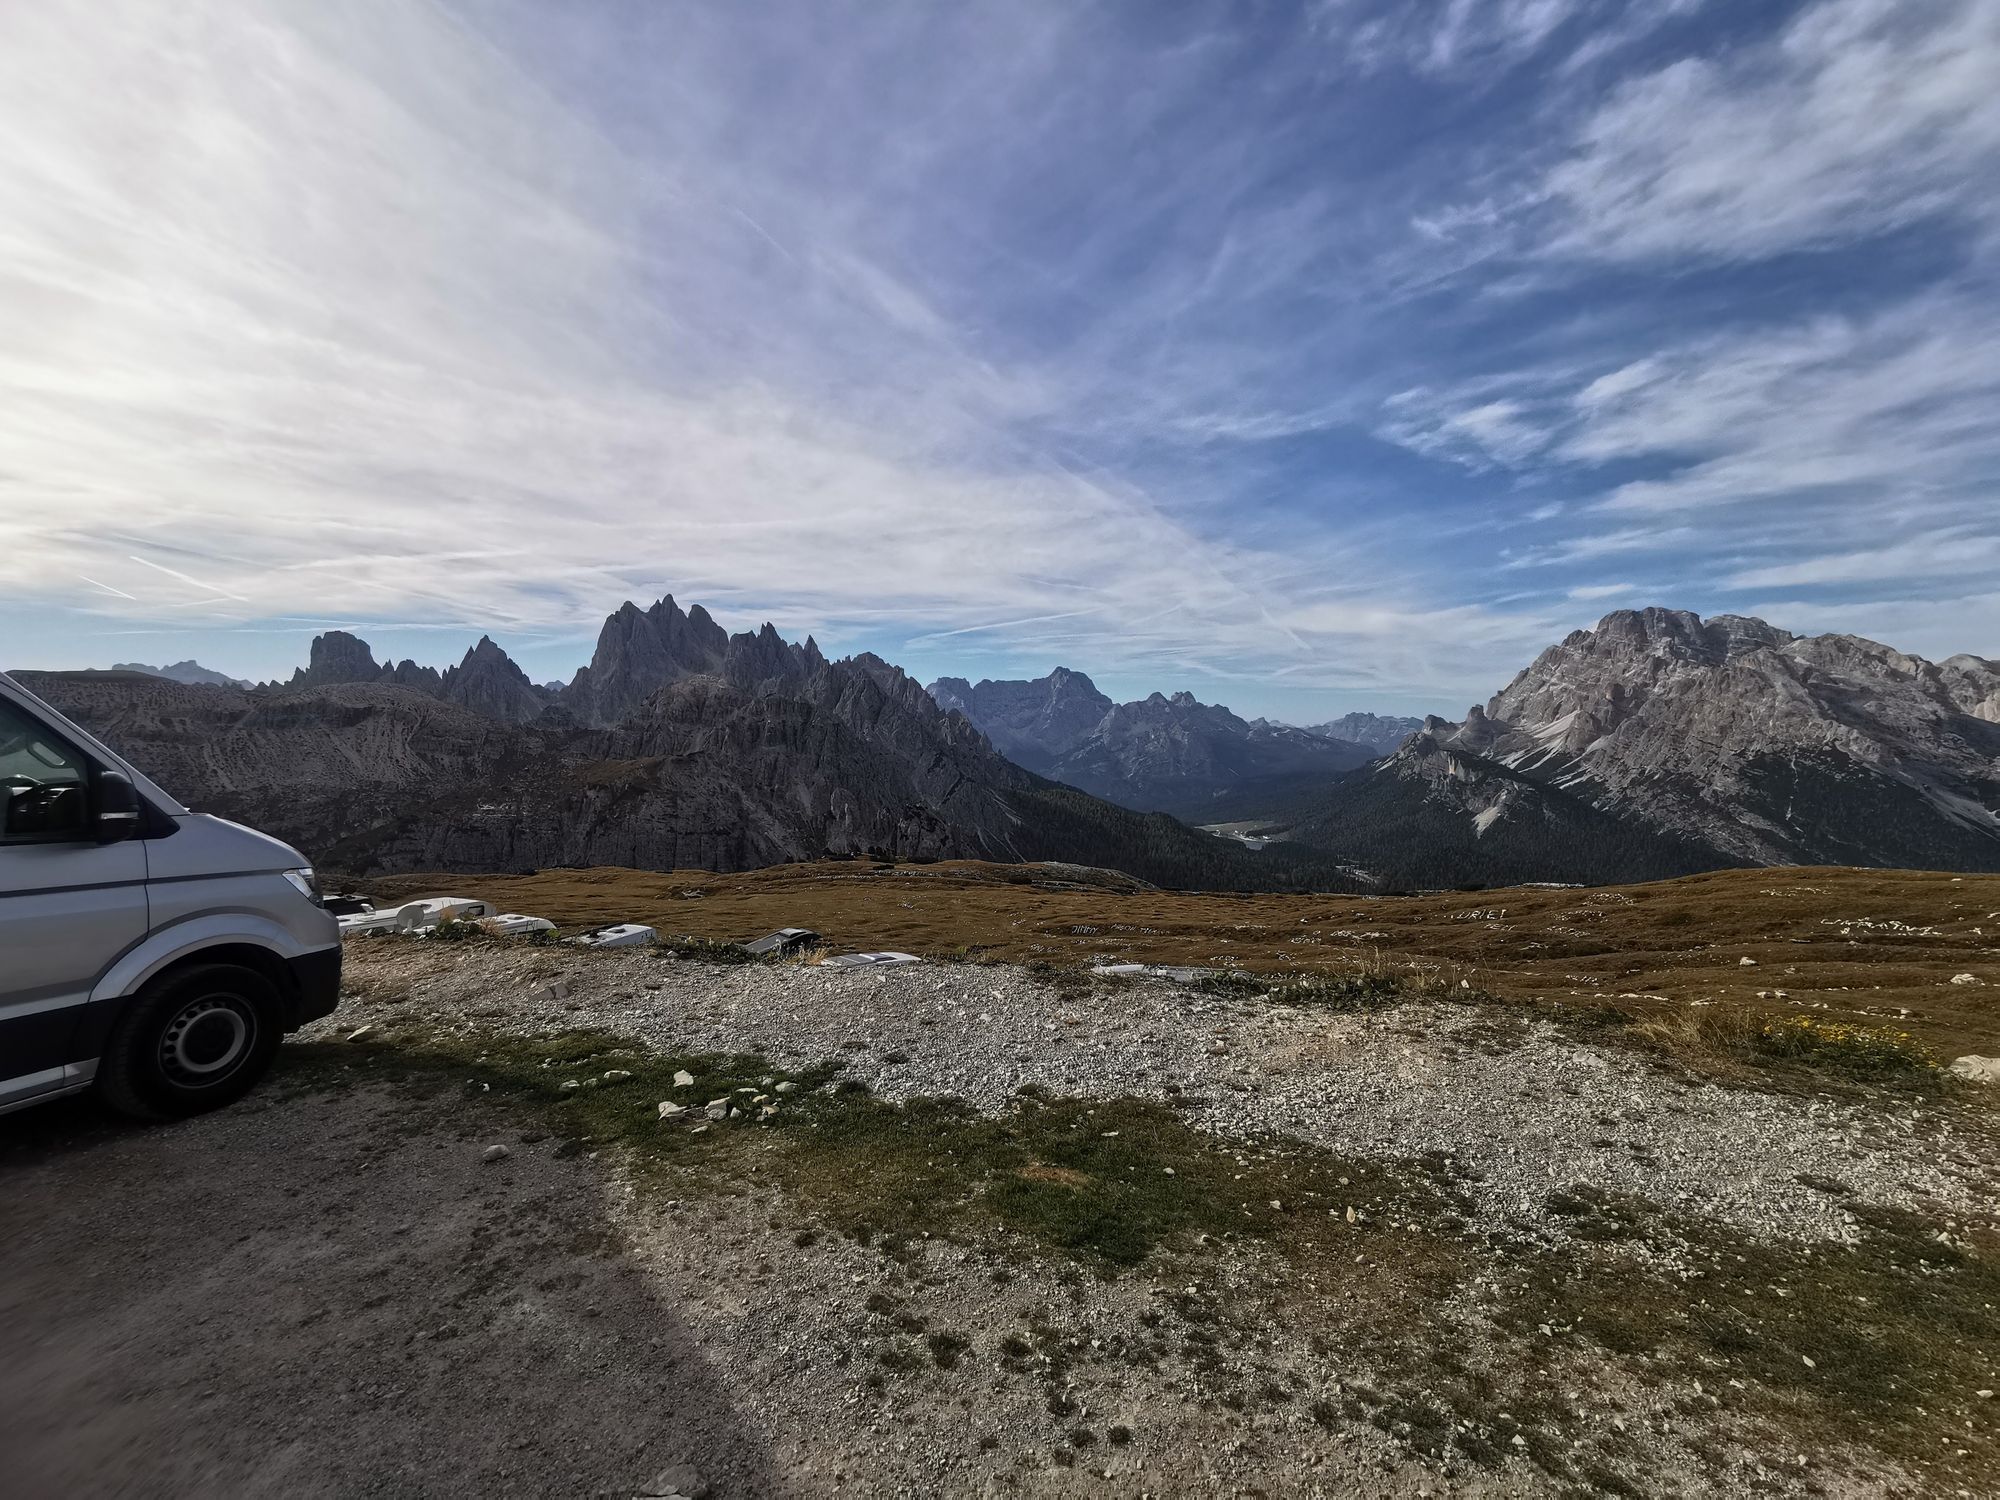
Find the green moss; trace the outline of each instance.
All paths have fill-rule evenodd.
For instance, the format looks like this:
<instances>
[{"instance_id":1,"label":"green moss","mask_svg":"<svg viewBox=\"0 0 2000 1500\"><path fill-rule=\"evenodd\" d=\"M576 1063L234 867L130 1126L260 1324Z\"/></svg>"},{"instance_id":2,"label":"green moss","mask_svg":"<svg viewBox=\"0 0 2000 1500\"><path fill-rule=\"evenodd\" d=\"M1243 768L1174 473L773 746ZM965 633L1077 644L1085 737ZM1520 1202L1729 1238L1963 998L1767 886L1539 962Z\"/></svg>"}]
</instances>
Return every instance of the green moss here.
<instances>
[{"instance_id":1,"label":"green moss","mask_svg":"<svg viewBox=\"0 0 2000 1500\"><path fill-rule=\"evenodd\" d=\"M2000 1461L1990 1436L1961 1426L1975 1412L1970 1392L1991 1383L1993 1349L2000 1348L2000 1259L1993 1246L1947 1243L1915 1216L1891 1209L1856 1207L1858 1243L1810 1246L1754 1239L1705 1221L1655 1218L1641 1224L1634 1199L1612 1206L1627 1235L1644 1237L1672 1258L1639 1262L1607 1245L1518 1261L1496 1322L1524 1339L1548 1325L1560 1340L1583 1342L1640 1363L1655 1380L1671 1372L1690 1383L1698 1378L1713 1398L1778 1422L1797 1437L1838 1445L1864 1432L1872 1445L1896 1456L1937 1459L1944 1434L1988 1466ZM1681 1274L1663 1269L1669 1263L1692 1267Z\"/></svg>"},{"instance_id":2,"label":"green moss","mask_svg":"<svg viewBox=\"0 0 2000 1500\"><path fill-rule=\"evenodd\" d=\"M894 1105L876 1098L854 1079L836 1079L837 1063L786 1073L758 1054L655 1054L627 1040L589 1030L534 1038L449 1034L391 1026L360 1044L292 1044L284 1050L293 1076L319 1084L381 1076L450 1084L533 1113L551 1132L573 1141L623 1145L640 1175L667 1170L733 1182L753 1149L760 1177L794 1191L838 1232L891 1248L925 1234L950 1235L997 1223L1054 1252L1109 1270L1139 1263L1165 1241L1209 1234L1319 1244L1373 1234L1328 1211L1354 1201L1443 1205L1449 1192L1422 1163L1389 1168L1284 1142L1248 1146L1224 1141L1190 1126L1164 1103L1130 1098L1105 1101L1023 1095L1001 1116L983 1116L959 1100L920 1098ZM711 1124L699 1112L718 1098L735 1102L740 1118ZM684 1103L692 1113L670 1124L657 1118L661 1099ZM754 1101L767 1094L778 1106L767 1121ZM684 1069L697 1082L677 1089L673 1076Z\"/></svg>"}]
</instances>

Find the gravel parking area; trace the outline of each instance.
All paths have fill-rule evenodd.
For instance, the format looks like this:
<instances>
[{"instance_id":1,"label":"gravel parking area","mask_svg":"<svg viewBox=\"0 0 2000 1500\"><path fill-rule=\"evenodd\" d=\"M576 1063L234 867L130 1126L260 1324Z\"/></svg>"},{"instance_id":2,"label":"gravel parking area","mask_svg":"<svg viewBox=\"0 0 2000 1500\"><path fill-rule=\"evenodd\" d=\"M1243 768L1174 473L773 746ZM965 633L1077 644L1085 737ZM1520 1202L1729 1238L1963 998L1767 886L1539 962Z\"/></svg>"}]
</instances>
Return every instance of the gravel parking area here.
<instances>
[{"instance_id":1,"label":"gravel parking area","mask_svg":"<svg viewBox=\"0 0 2000 1500\"><path fill-rule=\"evenodd\" d=\"M538 948L459 948L387 939L351 946L351 967L367 995L396 996L395 1010L447 1025L467 1022L525 1031L592 1025L670 1050L738 1051L759 1047L787 1068L835 1059L887 1098L952 1095L992 1112L1024 1086L1097 1096L1193 1097L1190 1118L1225 1134L1281 1133L1346 1153L1413 1158L1441 1152L1453 1162L1483 1213L1537 1237L1560 1235L1564 1224L1545 1210L1547 1194L1579 1183L1639 1195L1767 1237L1838 1241L1852 1237L1850 1201L1801 1181L1840 1182L1858 1201L1926 1212L1945 1224L1992 1213L2000 1170L1989 1134L1965 1133L1948 1110L1871 1108L1833 1099L1755 1092L1696 1082L1630 1050L1577 1043L1548 1022L1480 1006L1411 1005L1383 1013L1341 1014L1209 995L1191 987L1150 979L1061 994L1018 967L929 964L854 973L798 964L714 966L647 953L577 954Z\"/></svg>"},{"instance_id":2,"label":"gravel parking area","mask_svg":"<svg viewBox=\"0 0 2000 1500\"><path fill-rule=\"evenodd\" d=\"M1561 1327L1562 1290L1535 1281L1590 1254L1548 1195L1581 1182L1792 1247L1776 1281L1851 1238L1871 1204L1918 1210L1950 1236L1992 1211L1991 1151L1949 1104L1887 1107L1704 1085L1628 1050L1587 1045L1515 1009L1432 1004L1334 1015L1156 982L1057 987L1020 968L932 963L866 974L495 943L385 939L351 943L342 1009L287 1048L274 1080L233 1110L154 1130L112 1124L75 1100L0 1121L0 1444L12 1493L163 1496L1116 1496L1852 1495L1979 1492L1872 1443L1806 1442L1735 1409L1771 1371L1680 1366L1650 1348L1619 1359ZM1297 1261L1229 1233L1170 1244L1112 1275L1006 1231L868 1240L838 1235L758 1167L788 1150L779 1131L730 1134L740 1181L654 1175L464 1081L346 1070L350 1035L536 1036L586 1027L678 1052L762 1049L775 1071L836 1059L888 1101L949 1093L996 1114L1025 1086L1063 1095L1179 1100L1176 1116L1243 1153L1269 1132L1376 1161L1444 1153L1478 1223L1465 1232L1364 1221L1336 1256ZM1984 1403L1968 1388L1940 1418L1959 1451L1953 1476L1991 1473ZM1677 1306L1704 1294L1639 1238L1632 1263Z\"/></svg>"}]
</instances>

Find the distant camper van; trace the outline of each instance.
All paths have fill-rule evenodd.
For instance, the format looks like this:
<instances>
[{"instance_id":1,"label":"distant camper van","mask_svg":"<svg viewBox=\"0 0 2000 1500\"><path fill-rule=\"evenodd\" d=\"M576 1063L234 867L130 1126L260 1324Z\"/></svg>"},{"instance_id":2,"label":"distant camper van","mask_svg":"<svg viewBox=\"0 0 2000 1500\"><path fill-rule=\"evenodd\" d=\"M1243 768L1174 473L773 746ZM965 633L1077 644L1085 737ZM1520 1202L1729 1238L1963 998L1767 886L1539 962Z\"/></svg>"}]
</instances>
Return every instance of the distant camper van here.
<instances>
[{"instance_id":1,"label":"distant camper van","mask_svg":"<svg viewBox=\"0 0 2000 1500\"><path fill-rule=\"evenodd\" d=\"M320 906L313 871L297 851L268 836L215 817L189 812L103 744L0 673L0 1113L91 1088L122 1113L153 1120L188 1115L230 1103L250 1089L270 1064L282 1034L333 1011L338 999L341 952L336 920Z\"/></svg>"}]
</instances>

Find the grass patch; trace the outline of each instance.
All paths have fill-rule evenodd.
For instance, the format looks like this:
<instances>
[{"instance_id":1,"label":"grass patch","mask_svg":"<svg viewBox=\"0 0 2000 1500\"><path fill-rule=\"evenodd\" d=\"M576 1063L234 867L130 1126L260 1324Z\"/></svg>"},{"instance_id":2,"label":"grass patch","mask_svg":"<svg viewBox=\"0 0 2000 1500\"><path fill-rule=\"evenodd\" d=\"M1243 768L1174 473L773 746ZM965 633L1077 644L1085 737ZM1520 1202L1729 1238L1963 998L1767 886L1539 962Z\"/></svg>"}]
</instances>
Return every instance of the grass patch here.
<instances>
[{"instance_id":1,"label":"grass patch","mask_svg":"<svg viewBox=\"0 0 2000 1500\"><path fill-rule=\"evenodd\" d=\"M1944 1077L1935 1053L1906 1031L1847 1023L1807 1014L1771 1016L1743 1010L1712 1007L1638 1021L1629 1028L1631 1039L1664 1052L1692 1070L1735 1080L1770 1083L1872 1085L1925 1093L1941 1091Z\"/></svg>"},{"instance_id":2,"label":"grass patch","mask_svg":"<svg viewBox=\"0 0 2000 1500\"><path fill-rule=\"evenodd\" d=\"M1498 1004L1495 997L1466 985L1454 985L1439 977L1379 968L1353 972L1309 971L1258 973L1242 970L1221 970L1205 975L1194 987L1208 994L1268 1000L1273 1003L1347 1013L1389 1010L1408 1003Z\"/></svg>"},{"instance_id":3,"label":"grass patch","mask_svg":"<svg viewBox=\"0 0 2000 1500\"><path fill-rule=\"evenodd\" d=\"M1496 1325L1521 1338L1591 1346L1626 1362L1651 1384L1671 1378L1702 1411L1733 1409L1782 1432L1787 1447L1839 1447L1860 1437L1881 1452L1984 1494L2000 1473L1988 1402L1974 1392L1993 1387L2000 1339L2000 1244L1948 1241L1914 1215L1885 1208L1856 1208L1860 1240L1852 1245L1797 1245L1753 1239L1708 1222L1663 1218L1631 1199L1610 1204L1601 1195L1579 1207L1618 1223L1606 1240L1640 1238L1668 1257L1636 1259L1609 1242L1519 1258L1503 1280Z\"/></svg>"},{"instance_id":4,"label":"grass patch","mask_svg":"<svg viewBox=\"0 0 2000 1500\"><path fill-rule=\"evenodd\" d=\"M1616 1400L1562 1394L1593 1367L1644 1390L1674 1389L1716 1433L1785 1454L1809 1448L1831 1462L1862 1443L1946 1487L1994 1493L2000 1462L1990 1435L1995 1349L2000 1349L2000 1247L1986 1239L1944 1240L1915 1217L1856 1205L1859 1244L1806 1246L1759 1241L1582 1184L1558 1189L1545 1205L1570 1231L1559 1251L1467 1227L1450 1163L1356 1161L1287 1142L1250 1143L1205 1135L1160 1103L1020 1096L1003 1116L983 1117L952 1099L885 1103L827 1066L786 1073L758 1055L655 1054L600 1032L524 1038L438 1034L391 1023L380 1040L286 1045L286 1072L303 1086L400 1080L519 1108L571 1147L614 1145L656 1190L734 1192L747 1180L783 1189L822 1226L893 1253L924 1236L968 1237L1004 1228L1051 1256L1114 1275L1169 1247L1262 1244L1291 1269L1275 1304L1174 1293L1162 1303L1187 1357L1219 1382L1245 1378L1228 1351L1261 1342L1255 1320L1278 1317L1363 1349L1381 1393L1353 1381L1300 1407L1317 1424L1372 1421L1416 1454L1485 1466L1524 1457L1558 1479L1612 1494L1649 1481L1606 1424ZM876 1291L865 1306L884 1323L875 1363L888 1374L954 1369L979 1357L959 1334L931 1327L902 1301ZM1046 1354L1053 1413L1063 1416L1062 1351L1033 1329L981 1342L1000 1369L1022 1374ZM660 1124L657 1101L755 1100L762 1094L781 1106L768 1121ZM1287 1392L1235 1398L1272 1409Z\"/></svg>"},{"instance_id":5,"label":"grass patch","mask_svg":"<svg viewBox=\"0 0 2000 1500\"><path fill-rule=\"evenodd\" d=\"M1751 1045L1762 1058L1835 1071L1860 1080L1903 1079L1934 1076L1938 1069L1937 1059L1905 1031L1856 1025L1800 1014L1784 1018L1758 1021L1751 1031Z\"/></svg>"},{"instance_id":6,"label":"grass patch","mask_svg":"<svg viewBox=\"0 0 2000 1500\"><path fill-rule=\"evenodd\" d=\"M1205 1235L1312 1244L1372 1236L1374 1217L1400 1203L1437 1211L1449 1198L1447 1186L1422 1163L1394 1169L1284 1142L1251 1145L1206 1135L1161 1102L1019 1096L1003 1116L982 1116L958 1100L921 1098L891 1105L837 1074L837 1063L786 1073L758 1055L655 1054L619 1038L588 1030L536 1038L438 1033L393 1025L357 1044L288 1044L283 1055L293 1076L308 1087L393 1078L462 1089L533 1113L543 1127L571 1142L624 1146L640 1175L666 1170L724 1185L739 1181L752 1158L760 1179L792 1190L835 1230L870 1244L1004 1227L1051 1251L1106 1271L1137 1265L1163 1243ZM702 1112L719 1099L740 1111L734 1119L710 1122ZM656 1107L663 1099L685 1104L690 1114L663 1123ZM1360 1202L1369 1212L1349 1222L1342 1210ZM673 1084L682 1070L697 1079L691 1087Z\"/></svg>"},{"instance_id":7,"label":"grass patch","mask_svg":"<svg viewBox=\"0 0 2000 1500\"><path fill-rule=\"evenodd\" d=\"M753 955L740 943L720 941L684 934L671 936L661 935L656 946L682 959L721 965L733 965L775 962L778 955Z\"/></svg>"}]
</instances>

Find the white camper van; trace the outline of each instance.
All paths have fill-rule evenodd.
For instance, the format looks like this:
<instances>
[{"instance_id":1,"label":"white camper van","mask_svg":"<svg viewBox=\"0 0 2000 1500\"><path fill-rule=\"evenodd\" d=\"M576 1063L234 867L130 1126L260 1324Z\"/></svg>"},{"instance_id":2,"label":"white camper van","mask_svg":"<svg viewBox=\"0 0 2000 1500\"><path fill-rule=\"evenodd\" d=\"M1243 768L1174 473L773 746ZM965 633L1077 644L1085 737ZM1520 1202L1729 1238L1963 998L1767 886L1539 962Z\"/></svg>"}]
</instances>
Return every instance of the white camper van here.
<instances>
[{"instance_id":1,"label":"white camper van","mask_svg":"<svg viewBox=\"0 0 2000 1500\"><path fill-rule=\"evenodd\" d=\"M288 845L238 824L189 811L100 742L0 673L0 1112L93 1087L111 1106L138 1117L169 1118L218 1107L245 1094L269 1065L283 1033L333 1011L338 995L342 948L334 917L321 908L309 863Z\"/></svg>"}]
</instances>

